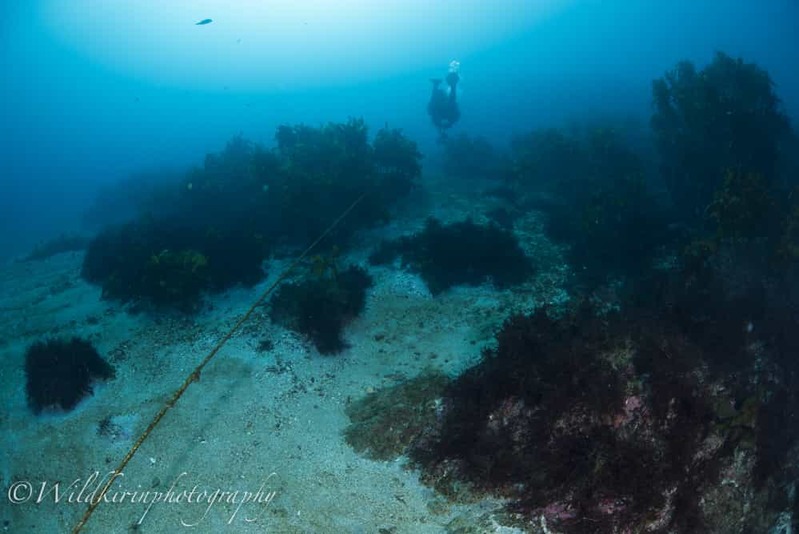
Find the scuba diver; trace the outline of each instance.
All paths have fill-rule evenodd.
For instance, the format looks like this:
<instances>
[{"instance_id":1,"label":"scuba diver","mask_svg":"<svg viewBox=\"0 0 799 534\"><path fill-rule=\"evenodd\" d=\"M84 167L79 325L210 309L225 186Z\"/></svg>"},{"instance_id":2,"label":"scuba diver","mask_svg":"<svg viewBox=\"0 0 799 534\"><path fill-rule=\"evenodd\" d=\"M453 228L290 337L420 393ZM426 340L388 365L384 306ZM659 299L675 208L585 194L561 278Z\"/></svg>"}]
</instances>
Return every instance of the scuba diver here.
<instances>
[{"instance_id":1,"label":"scuba diver","mask_svg":"<svg viewBox=\"0 0 799 534\"><path fill-rule=\"evenodd\" d=\"M441 87L442 79L430 79L433 85L432 92L427 109L433 123L439 131L441 140L446 139L446 130L453 126L460 118L460 112L457 101L457 85L460 79L459 74L460 62L452 60L449 65L449 71L445 79L448 87L447 90Z\"/></svg>"}]
</instances>

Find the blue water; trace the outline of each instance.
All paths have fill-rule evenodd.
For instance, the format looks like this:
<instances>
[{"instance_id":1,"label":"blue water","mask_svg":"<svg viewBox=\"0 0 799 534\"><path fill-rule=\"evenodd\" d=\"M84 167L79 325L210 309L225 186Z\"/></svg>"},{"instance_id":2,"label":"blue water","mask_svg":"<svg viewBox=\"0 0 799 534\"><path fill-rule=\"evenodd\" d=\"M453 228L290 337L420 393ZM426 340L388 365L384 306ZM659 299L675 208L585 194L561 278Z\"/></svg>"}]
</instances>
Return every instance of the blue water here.
<instances>
[{"instance_id":1,"label":"blue water","mask_svg":"<svg viewBox=\"0 0 799 534\"><path fill-rule=\"evenodd\" d=\"M220 150L231 136L241 133L249 139L271 143L276 125L303 123L315 125L362 116L374 131L386 124L400 128L435 162L437 134L425 112L430 78L443 76L451 59L461 61L460 103L463 117L452 131L483 135L501 147L513 133L605 116L638 117L645 125L650 112L650 82L683 58L704 66L718 50L756 63L769 72L790 116L799 112L799 5L794 0L744 1L721 0L656 2L543 0L445 1L434 3L412 0L336 2L252 1L158 2L73 0L69 1L4 2L0 8L0 55L4 72L0 86L0 257L6 258L28 250L32 244L66 230L81 231L82 214L102 184L122 179L133 173L164 168L180 170L200 162L207 152ZM208 17L213 23L195 25Z\"/></svg>"}]
</instances>

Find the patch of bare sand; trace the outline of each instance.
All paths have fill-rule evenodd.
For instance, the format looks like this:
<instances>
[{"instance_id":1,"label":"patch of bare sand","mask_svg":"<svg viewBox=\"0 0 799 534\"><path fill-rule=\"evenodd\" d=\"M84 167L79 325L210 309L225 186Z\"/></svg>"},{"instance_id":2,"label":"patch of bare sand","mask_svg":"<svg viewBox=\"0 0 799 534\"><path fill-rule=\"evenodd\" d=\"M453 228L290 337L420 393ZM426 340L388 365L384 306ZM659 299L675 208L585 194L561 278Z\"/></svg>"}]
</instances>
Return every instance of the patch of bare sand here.
<instances>
[{"instance_id":1,"label":"patch of bare sand","mask_svg":"<svg viewBox=\"0 0 799 534\"><path fill-rule=\"evenodd\" d=\"M348 327L346 337L351 347L338 356L320 356L304 339L271 323L262 307L228 343L155 430L111 488L108 498L122 501L101 503L84 532L178 532L186 524L196 532L380 532L407 533L446 532L450 525L493 525L491 530L504 531L488 520L497 503L453 505L419 483L417 473L403 468L404 461L375 462L356 455L342 439L348 421L344 409L354 399L433 367L453 376L478 360L483 346L510 311L530 309L532 293L559 295L554 273L542 273L527 287L499 293L489 287L457 288L433 299L418 277L392 269L378 267L365 312ZM2 518L12 531L63 532L73 527L86 508L84 502L114 468L170 395L279 272L281 264L272 265L270 279L251 290L236 290L211 298L211 309L191 319L178 316L157 319L144 315L131 315L99 299L99 290L79 280L80 254L66 254L37 264L15 265L2 273L2 307L0 377L2 388L2 484L7 495L10 487L25 493L24 481L32 483L28 501L3 507ZM88 336L117 370L116 379L101 385L71 413L34 417L26 407L22 366L26 346L43 334ZM159 494L173 502L148 503ZM271 350L260 350L264 338L272 342ZM239 505L248 491L254 502ZM40 504L33 502L44 489Z\"/></svg>"}]
</instances>

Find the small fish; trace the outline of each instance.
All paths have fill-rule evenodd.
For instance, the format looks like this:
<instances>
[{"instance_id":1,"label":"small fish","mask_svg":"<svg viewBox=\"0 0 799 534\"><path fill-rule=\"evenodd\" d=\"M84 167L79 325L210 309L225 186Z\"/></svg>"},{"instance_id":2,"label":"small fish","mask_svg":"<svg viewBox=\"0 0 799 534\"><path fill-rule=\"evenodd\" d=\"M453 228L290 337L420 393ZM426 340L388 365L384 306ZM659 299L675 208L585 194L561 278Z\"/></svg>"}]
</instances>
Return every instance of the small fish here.
<instances>
[{"instance_id":1,"label":"small fish","mask_svg":"<svg viewBox=\"0 0 799 534\"><path fill-rule=\"evenodd\" d=\"M213 20L209 18L205 19L204 19L196 23L195 25L205 25L209 24L213 22Z\"/></svg>"}]
</instances>

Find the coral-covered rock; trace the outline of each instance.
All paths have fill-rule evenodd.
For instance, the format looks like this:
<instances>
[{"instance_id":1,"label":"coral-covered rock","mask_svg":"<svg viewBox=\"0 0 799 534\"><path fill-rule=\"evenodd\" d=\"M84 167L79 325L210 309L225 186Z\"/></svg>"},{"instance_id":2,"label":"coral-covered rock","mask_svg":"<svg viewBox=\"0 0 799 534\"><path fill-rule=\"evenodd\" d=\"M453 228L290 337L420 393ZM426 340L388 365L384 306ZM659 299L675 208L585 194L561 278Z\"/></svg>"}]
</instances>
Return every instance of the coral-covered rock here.
<instances>
[{"instance_id":1,"label":"coral-covered rock","mask_svg":"<svg viewBox=\"0 0 799 534\"><path fill-rule=\"evenodd\" d=\"M280 287L270 301L272 319L281 324L296 331L310 339L322 354L338 353L346 347L342 334L344 326L361 312L365 304L366 290L372 285L372 278L363 268L352 266L341 272L334 270L311 273L299 281L286 283Z\"/></svg>"},{"instance_id":2,"label":"coral-covered rock","mask_svg":"<svg viewBox=\"0 0 799 534\"><path fill-rule=\"evenodd\" d=\"M719 52L710 64L700 71L690 62L684 61L651 84L655 109L651 122L661 160L661 174L677 209L687 221L701 221L706 209L723 180L726 169L735 169L743 174L754 173L761 175L770 188L780 163L779 154L781 145L786 141L790 126L768 73L756 64L748 63Z\"/></svg>"},{"instance_id":3,"label":"coral-covered rock","mask_svg":"<svg viewBox=\"0 0 799 534\"><path fill-rule=\"evenodd\" d=\"M768 423L757 409L771 394L750 387L751 383L713 370L703 358L710 340L669 321L667 313L658 317L614 314L599 317L587 305L554 319L543 311L510 317L497 335L497 348L487 350L483 360L444 388L441 419L416 440L409 455L422 470L422 479L449 496L457 495L457 484L508 498L511 510L538 524L539 519L560 533L619 532L742 532L761 529L775 519L780 507L766 495L785 494L774 477L786 460L784 443L774 461L769 445L761 442L766 425L769 443L781 443L776 421L789 422L776 411ZM750 360L738 360L737 369L755 374L756 350L748 348ZM785 399L774 399L782 408L793 405Z\"/></svg>"},{"instance_id":4,"label":"coral-covered rock","mask_svg":"<svg viewBox=\"0 0 799 534\"><path fill-rule=\"evenodd\" d=\"M146 301L158 305L193 311L203 291L220 291L238 284L252 286L264 276L263 264L276 242L291 247L306 246L330 228L323 246L344 245L355 231L382 223L389 219L392 205L410 192L421 172L420 159L416 144L397 130L381 129L370 145L366 123L354 119L344 123L332 123L316 128L302 125L278 127L275 137L278 146L268 149L238 136L230 140L223 151L207 155L202 165L190 170L179 184L168 183L175 191L150 200L137 218L118 227L107 227L89 245L81 273L86 280L103 286L103 296L124 301ZM347 210L347 215L332 230L331 225Z\"/></svg>"},{"instance_id":5,"label":"coral-covered rock","mask_svg":"<svg viewBox=\"0 0 799 534\"><path fill-rule=\"evenodd\" d=\"M356 451L376 460L388 460L403 454L418 439L419 435L435 423L440 405L440 398L449 379L445 375L435 372L426 372L413 379L374 392L348 406L346 412L351 421L345 432L346 440Z\"/></svg>"},{"instance_id":6,"label":"coral-covered rock","mask_svg":"<svg viewBox=\"0 0 799 534\"><path fill-rule=\"evenodd\" d=\"M522 282L532 273L532 263L522 250L515 235L510 231L493 224L481 227L470 220L445 225L431 218L427 222L424 230L412 236L402 238L393 242L385 242L371 255L370 260L373 264L387 263L398 255L402 256L404 265L419 273L433 295L457 285L477 285L489 281L502 289Z\"/></svg>"}]
</instances>

